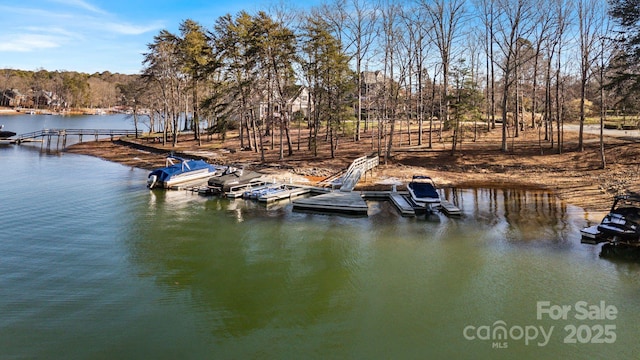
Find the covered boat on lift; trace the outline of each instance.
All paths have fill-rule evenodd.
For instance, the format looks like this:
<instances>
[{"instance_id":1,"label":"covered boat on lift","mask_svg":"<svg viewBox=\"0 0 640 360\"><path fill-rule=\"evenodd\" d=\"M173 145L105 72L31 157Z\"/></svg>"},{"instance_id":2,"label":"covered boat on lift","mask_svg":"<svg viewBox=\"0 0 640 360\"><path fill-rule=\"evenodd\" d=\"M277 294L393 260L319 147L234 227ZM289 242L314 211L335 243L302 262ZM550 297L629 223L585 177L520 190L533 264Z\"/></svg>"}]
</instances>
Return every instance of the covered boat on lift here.
<instances>
[{"instance_id":1,"label":"covered boat on lift","mask_svg":"<svg viewBox=\"0 0 640 360\"><path fill-rule=\"evenodd\" d=\"M410 194L411 198L416 205L424 207L429 207L434 205L438 205L441 203L441 199L436 189L434 182L430 177L426 176L414 175L411 182L408 183L407 187Z\"/></svg>"},{"instance_id":2,"label":"covered boat on lift","mask_svg":"<svg viewBox=\"0 0 640 360\"><path fill-rule=\"evenodd\" d=\"M609 212L597 227L598 232L605 238L620 242L633 243L638 243L640 240L640 194L631 194L629 195L619 195L614 197L614 202Z\"/></svg>"},{"instance_id":3,"label":"covered boat on lift","mask_svg":"<svg viewBox=\"0 0 640 360\"><path fill-rule=\"evenodd\" d=\"M261 181L260 179L263 174L257 172L245 170L241 168L237 168L230 166L219 176L211 177L208 181L208 186L211 192L215 194L226 193L232 191L236 191L241 190L253 184Z\"/></svg>"},{"instance_id":4,"label":"covered boat on lift","mask_svg":"<svg viewBox=\"0 0 640 360\"><path fill-rule=\"evenodd\" d=\"M15 136L16 134L15 132L7 131L3 130L4 126L5 125L0 125L0 139L6 139L10 137Z\"/></svg>"},{"instance_id":5,"label":"covered boat on lift","mask_svg":"<svg viewBox=\"0 0 640 360\"><path fill-rule=\"evenodd\" d=\"M157 188L169 188L176 185L187 182L201 179L205 179L216 175L218 168L202 160L188 160L174 156L169 156L166 160L166 166L152 171L148 176L147 185L150 189Z\"/></svg>"},{"instance_id":6,"label":"covered boat on lift","mask_svg":"<svg viewBox=\"0 0 640 360\"><path fill-rule=\"evenodd\" d=\"M0 131L0 139L6 139L16 135L16 133L15 132L7 131Z\"/></svg>"}]
</instances>

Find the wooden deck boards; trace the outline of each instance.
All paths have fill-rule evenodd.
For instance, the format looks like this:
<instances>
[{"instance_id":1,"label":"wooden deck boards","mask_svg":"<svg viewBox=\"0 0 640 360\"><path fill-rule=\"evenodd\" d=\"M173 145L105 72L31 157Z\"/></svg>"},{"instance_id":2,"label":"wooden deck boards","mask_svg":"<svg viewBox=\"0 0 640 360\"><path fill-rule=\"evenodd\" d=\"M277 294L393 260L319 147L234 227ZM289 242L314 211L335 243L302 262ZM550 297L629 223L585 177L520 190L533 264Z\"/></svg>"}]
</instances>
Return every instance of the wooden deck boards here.
<instances>
[{"instance_id":1,"label":"wooden deck boards","mask_svg":"<svg viewBox=\"0 0 640 360\"><path fill-rule=\"evenodd\" d=\"M263 202L269 203L281 200L294 198L300 196L310 193L312 190L307 187L302 187L290 186L288 189L272 193L265 194L258 197L258 201Z\"/></svg>"},{"instance_id":2,"label":"wooden deck boards","mask_svg":"<svg viewBox=\"0 0 640 360\"><path fill-rule=\"evenodd\" d=\"M368 213L368 206L359 192L346 192L337 191L308 198L300 199L293 201L293 209L302 210L324 212L346 213L354 215L361 215L366 216Z\"/></svg>"},{"instance_id":3,"label":"wooden deck boards","mask_svg":"<svg viewBox=\"0 0 640 360\"><path fill-rule=\"evenodd\" d=\"M399 210L402 216L415 216L416 214L413 205L409 203L406 199L403 194L391 192L388 195L389 198Z\"/></svg>"},{"instance_id":4,"label":"wooden deck boards","mask_svg":"<svg viewBox=\"0 0 640 360\"><path fill-rule=\"evenodd\" d=\"M442 200L441 203L441 211L447 215L450 216L460 216L461 214L461 210L450 202L446 200Z\"/></svg>"}]
</instances>

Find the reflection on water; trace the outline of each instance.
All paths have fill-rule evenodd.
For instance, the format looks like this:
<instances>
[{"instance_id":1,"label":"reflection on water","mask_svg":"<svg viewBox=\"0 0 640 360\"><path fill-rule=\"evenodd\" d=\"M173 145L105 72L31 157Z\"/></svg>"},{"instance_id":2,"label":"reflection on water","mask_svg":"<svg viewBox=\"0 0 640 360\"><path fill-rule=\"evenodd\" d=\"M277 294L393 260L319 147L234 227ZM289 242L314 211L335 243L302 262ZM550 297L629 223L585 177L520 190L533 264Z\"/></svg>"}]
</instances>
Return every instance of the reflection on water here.
<instances>
[{"instance_id":1,"label":"reflection on water","mask_svg":"<svg viewBox=\"0 0 640 360\"><path fill-rule=\"evenodd\" d=\"M207 320L204 331L212 335L218 354L285 356L296 351L359 357L383 357L400 354L409 355L453 356L461 346L469 346L480 357L494 357L489 344L469 343L459 337L465 324L504 320L510 322L531 322L535 315L535 300L556 299L566 302L603 298L596 288L589 290L590 282L609 282L608 275L598 274L590 280L580 276L599 261L594 249L579 245L579 230L585 222L549 193L496 189L446 189L442 195L464 210L462 218L449 218L439 214L404 219L389 202L369 202L369 218L360 218L292 212L289 204L270 210L258 202L204 197L184 192L151 191L145 223L128 241L145 274L172 293L186 293ZM560 338L551 347L550 354L579 358L584 354L563 346ZM509 354L538 354L521 344L513 343Z\"/></svg>"},{"instance_id":2,"label":"reflection on water","mask_svg":"<svg viewBox=\"0 0 640 360\"><path fill-rule=\"evenodd\" d=\"M242 336L266 326L288 327L309 326L330 313L332 300L336 296L341 298L341 307L351 308L348 299L352 283L350 276L361 260L362 253L352 247L360 245L352 239L354 234L362 233L361 224L353 227L343 218L321 217L315 224L306 222L315 215L291 213L290 206L272 210L252 201L207 198L178 192L175 201L169 201L177 193L165 192L155 192L151 195L154 214L145 228L148 232L135 235L139 239L149 239L135 242L135 252L144 256L141 260L155 268L163 268L165 275L158 280L171 287L188 288L199 303L208 307L215 325L211 330L222 338ZM332 246L326 246L326 241L332 242Z\"/></svg>"},{"instance_id":3,"label":"reflection on water","mask_svg":"<svg viewBox=\"0 0 640 360\"><path fill-rule=\"evenodd\" d=\"M501 234L508 241L514 241L545 240L560 244L567 241L575 229L571 223L577 219L571 219L567 206L552 194L547 192L512 189L443 189L443 196L462 209L465 215Z\"/></svg>"}]
</instances>

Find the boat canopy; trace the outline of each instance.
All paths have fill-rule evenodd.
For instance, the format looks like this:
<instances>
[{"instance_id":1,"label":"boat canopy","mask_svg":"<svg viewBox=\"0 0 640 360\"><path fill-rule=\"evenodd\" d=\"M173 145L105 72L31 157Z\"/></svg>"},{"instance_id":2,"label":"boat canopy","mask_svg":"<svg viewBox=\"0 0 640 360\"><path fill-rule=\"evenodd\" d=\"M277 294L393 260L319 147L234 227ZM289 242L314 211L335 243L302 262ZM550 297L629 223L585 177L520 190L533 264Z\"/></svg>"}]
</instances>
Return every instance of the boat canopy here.
<instances>
[{"instance_id":1,"label":"boat canopy","mask_svg":"<svg viewBox=\"0 0 640 360\"><path fill-rule=\"evenodd\" d=\"M421 198L439 198L439 195L435 187L431 178L427 176L414 175L411 186L414 193L416 197Z\"/></svg>"},{"instance_id":2,"label":"boat canopy","mask_svg":"<svg viewBox=\"0 0 640 360\"><path fill-rule=\"evenodd\" d=\"M431 177L422 175L414 175L413 178L413 180L421 180L432 181Z\"/></svg>"},{"instance_id":3,"label":"boat canopy","mask_svg":"<svg viewBox=\"0 0 640 360\"><path fill-rule=\"evenodd\" d=\"M175 156L167 159L167 160L174 159L179 161L162 168L157 169L153 171L149 174L149 178L154 175L157 176L157 180L161 182L165 182L169 180L172 176L180 174L187 172L192 171L203 169L210 169L211 172L213 172L217 169L212 165L202 160L186 160Z\"/></svg>"},{"instance_id":4,"label":"boat canopy","mask_svg":"<svg viewBox=\"0 0 640 360\"><path fill-rule=\"evenodd\" d=\"M417 198L433 198L435 199L439 197L439 195L435 189L433 187L429 186L413 186L413 190Z\"/></svg>"}]
</instances>

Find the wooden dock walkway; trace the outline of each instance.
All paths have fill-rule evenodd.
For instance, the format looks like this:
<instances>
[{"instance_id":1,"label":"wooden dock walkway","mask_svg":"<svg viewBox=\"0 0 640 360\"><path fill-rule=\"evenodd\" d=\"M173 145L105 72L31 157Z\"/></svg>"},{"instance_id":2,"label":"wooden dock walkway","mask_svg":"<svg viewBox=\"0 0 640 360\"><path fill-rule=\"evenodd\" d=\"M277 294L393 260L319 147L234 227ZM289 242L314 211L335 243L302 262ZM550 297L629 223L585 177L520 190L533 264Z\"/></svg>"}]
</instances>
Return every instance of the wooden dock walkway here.
<instances>
[{"instance_id":1,"label":"wooden dock walkway","mask_svg":"<svg viewBox=\"0 0 640 360\"><path fill-rule=\"evenodd\" d=\"M343 192L352 192L362 175L366 175L367 172L379 165L379 156L375 153L369 156L363 156L354 160L344 173L339 177L331 177L331 181L322 181L332 186L335 190L336 188Z\"/></svg>"}]
</instances>

